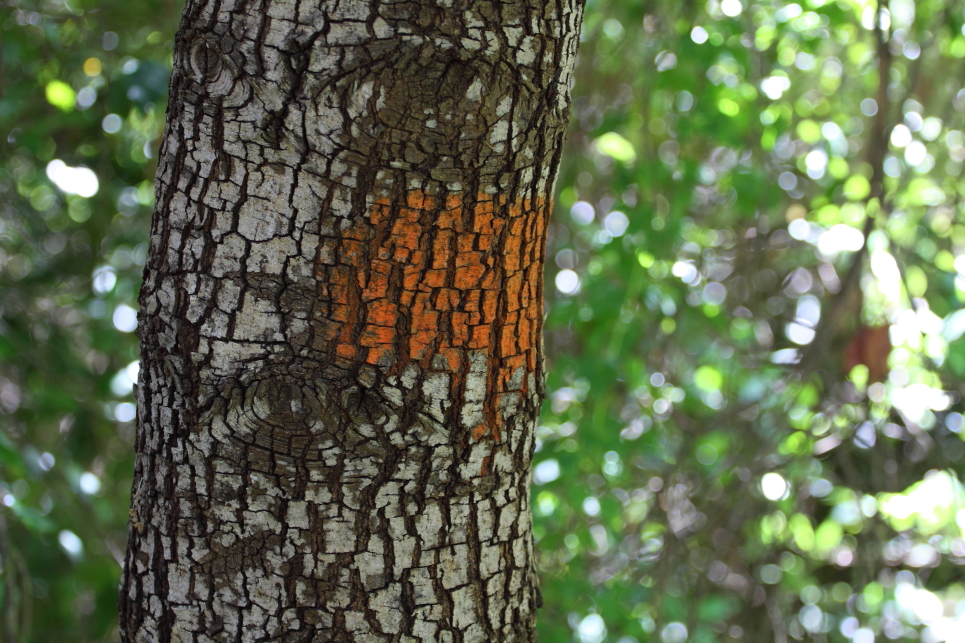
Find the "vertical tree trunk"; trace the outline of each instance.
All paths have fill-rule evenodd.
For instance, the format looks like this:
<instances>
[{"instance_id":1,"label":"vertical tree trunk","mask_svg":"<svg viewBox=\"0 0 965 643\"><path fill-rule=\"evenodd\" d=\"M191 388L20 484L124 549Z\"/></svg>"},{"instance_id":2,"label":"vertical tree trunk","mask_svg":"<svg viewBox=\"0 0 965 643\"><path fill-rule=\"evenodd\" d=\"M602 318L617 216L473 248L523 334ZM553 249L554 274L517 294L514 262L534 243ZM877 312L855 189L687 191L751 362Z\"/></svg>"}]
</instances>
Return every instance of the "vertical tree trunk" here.
<instances>
[{"instance_id":1,"label":"vertical tree trunk","mask_svg":"<svg viewBox=\"0 0 965 643\"><path fill-rule=\"evenodd\" d=\"M568 90L582 12L580 0L443 0L416 2L380 0L188 0L176 45L168 121L161 154L150 254L140 299L141 364L137 450L129 544L120 601L123 639L136 643L178 641L377 641L532 642L538 594L533 562L528 493L534 427L542 391L541 338L544 235L568 107Z\"/></svg>"}]
</instances>

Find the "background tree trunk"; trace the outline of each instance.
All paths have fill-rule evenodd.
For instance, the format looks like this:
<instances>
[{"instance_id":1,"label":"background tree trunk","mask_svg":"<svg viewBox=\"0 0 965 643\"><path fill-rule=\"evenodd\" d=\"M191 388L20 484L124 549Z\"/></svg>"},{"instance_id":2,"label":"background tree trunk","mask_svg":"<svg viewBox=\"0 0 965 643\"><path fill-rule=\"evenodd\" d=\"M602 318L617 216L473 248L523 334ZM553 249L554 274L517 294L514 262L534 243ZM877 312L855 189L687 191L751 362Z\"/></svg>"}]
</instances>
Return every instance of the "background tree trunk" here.
<instances>
[{"instance_id":1,"label":"background tree trunk","mask_svg":"<svg viewBox=\"0 0 965 643\"><path fill-rule=\"evenodd\" d=\"M120 601L122 634L125 641L532 641L538 593L533 561L528 496L533 431L542 391L541 338L544 235L568 108L568 90L582 12L579 0L389 2L268 0L264 2L189 0L176 44L167 128L160 157L150 254L141 295L139 413L130 537Z\"/></svg>"}]
</instances>

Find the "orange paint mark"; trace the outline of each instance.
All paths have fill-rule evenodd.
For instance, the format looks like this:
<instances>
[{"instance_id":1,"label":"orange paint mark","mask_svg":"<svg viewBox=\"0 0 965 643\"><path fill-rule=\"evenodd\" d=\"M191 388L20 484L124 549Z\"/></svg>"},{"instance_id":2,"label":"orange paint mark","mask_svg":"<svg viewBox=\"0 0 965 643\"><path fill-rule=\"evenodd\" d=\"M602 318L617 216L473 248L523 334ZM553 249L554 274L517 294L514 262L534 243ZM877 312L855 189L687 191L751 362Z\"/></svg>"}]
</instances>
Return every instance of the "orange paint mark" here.
<instances>
[{"instance_id":1,"label":"orange paint mark","mask_svg":"<svg viewBox=\"0 0 965 643\"><path fill-rule=\"evenodd\" d=\"M476 240L475 235L460 235L457 240L457 250L460 256L465 253L469 253L473 251ZM471 261L471 259L462 258L462 261ZM460 260L457 256L457 262Z\"/></svg>"},{"instance_id":2,"label":"orange paint mark","mask_svg":"<svg viewBox=\"0 0 965 643\"><path fill-rule=\"evenodd\" d=\"M517 334L517 340L522 350L527 351L532 348L533 343L531 335L532 327L530 320L524 317L517 322L518 331Z\"/></svg>"},{"instance_id":3,"label":"orange paint mark","mask_svg":"<svg viewBox=\"0 0 965 643\"><path fill-rule=\"evenodd\" d=\"M500 384L507 384L511 378L513 374L518 368L526 365L526 358L520 354L506 358L504 361L505 366L501 371L501 375L504 379Z\"/></svg>"},{"instance_id":4,"label":"orange paint mark","mask_svg":"<svg viewBox=\"0 0 965 643\"><path fill-rule=\"evenodd\" d=\"M432 269L445 269L449 261L449 250L454 236L451 230L441 230L433 242L433 254Z\"/></svg>"},{"instance_id":5,"label":"orange paint mark","mask_svg":"<svg viewBox=\"0 0 965 643\"><path fill-rule=\"evenodd\" d=\"M446 311L458 309L460 300L460 290L449 288L440 288L435 299L435 305L438 310Z\"/></svg>"},{"instance_id":6,"label":"orange paint mark","mask_svg":"<svg viewBox=\"0 0 965 643\"><path fill-rule=\"evenodd\" d=\"M456 269L454 281L455 287L464 290L472 289L478 284L480 279L485 271L485 267L480 265L468 265Z\"/></svg>"},{"instance_id":7,"label":"orange paint mark","mask_svg":"<svg viewBox=\"0 0 965 643\"><path fill-rule=\"evenodd\" d=\"M388 274L373 272L368 283L365 287L362 293L362 299L367 301L380 300L386 296L388 288Z\"/></svg>"},{"instance_id":8,"label":"orange paint mark","mask_svg":"<svg viewBox=\"0 0 965 643\"><path fill-rule=\"evenodd\" d=\"M394 326L397 319L398 307L387 300L380 300L371 303L366 308L366 318L369 323L378 326Z\"/></svg>"},{"instance_id":9,"label":"orange paint mark","mask_svg":"<svg viewBox=\"0 0 965 643\"><path fill-rule=\"evenodd\" d=\"M502 327L500 337L500 356L506 358L512 357L517 354L516 345L516 328L512 325L506 325Z\"/></svg>"},{"instance_id":10,"label":"orange paint mark","mask_svg":"<svg viewBox=\"0 0 965 643\"><path fill-rule=\"evenodd\" d=\"M445 285L448 274L446 270L439 269L437 270L428 270L423 280L423 283L430 288L441 288Z\"/></svg>"},{"instance_id":11,"label":"orange paint mark","mask_svg":"<svg viewBox=\"0 0 965 643\"><path fill-rule=\"evenodd\" d=\"M463 393L473 351L486 355L488 389L483 422L469 431L475 440L500 440L500 402L518 368L533 372L541 365L539 336L542 322L542 261L547 204L541 200L512 202L504 195L448 195L441 199L414 189L400 199L377 198L369 207L368 215L338 237L322 239L316 270L322 304L315 309L313 348L333 355L348 368L363 361L390 373L399 373L412 361L425 370L443 370L451 374L452 397L457 400ZM492 462L485 460L482 475L486 474Z\"/></svg>"},{"instance_id":12,"label":"orange paint mark","mask_svg":"<svg viewBox=\"0 0 965 643\"><path fill-rule=\"evenodd\" d=\"M404 275L403 288L407 291L415 291L421 280L422 274L418 266L414 265L406 265L404 268Z\"/></svg>"},{"instance_id":13,"label":"orange paint mark","mask_svg":"<svg viewBox=\"0 0 965 643\"><path fill-rule=\"evenodd\" d=\"M441 351L447 363L450 372L457 372L460 368L464 352L456 348L448 348Z\"/></svg>"},{"instance_id":14,"label":"orange paint mark","mask_svg":"<svg viewBox=\"0 0 965 643\"><path fill-rule=\"evenodd\" d=\"M496 319L497 313L498 295L493 292L487 292L483 294L482 313L482 318L485 323L493 323Z\"/></svg>"},{"instance_id":15,"label":"orange paint mark","mask_svg":"<svg viewBox=\"0 0 965 643\"><path fill-rule=\"evenodd\" d=\"M493 226L493 217L491 212L478 211L474 220L474 224L473 228L476 233L483 236L491 235L495 233Z\"/></svg>"},{"instance_id":16,"label":"orange paint mark","mask_svg":"<svg viewBox=\"0 0 965 643\"><path fill-rule=\"evenodd\" d=\"M389 216L391 209L391 200L381 197L376 199L374 203L370 206L369 213L370 222L374 225L380 224Z\"/></svg>"},{"instance_id":17,"label":"orange paint mark","mask_svg":"<svg viewBox=\"0 0 965 643\"><path fill-rule=\"evenodd\" d=\"M470 329L469 324L469 314L462 312L453 312L451 316L451 321L454 331L457 331L460 335L468 338Z\"/></svg>"},{"instance_id":18,"label":"orange paint mark","mask_svg":"<svg viewBox=\"0 0 965 643\"><path fill-rule=\"evenodd\" d=\"M462 209L460 204L456 204L439 213L437 225L441 230L461 230L461 221ZM455 197L449 197L450 201Z\"/></svg>"},{"instance_id":19,"label":"orange paint mark","mask_svg":"<svg viewBox=\"0 0 965 643\"><path fill-rule=\"evenodd\" d=\"M523 285L523 273L516 273L507 279L505 285L508 310L513 311L519 310L520 306L520 296Z\"/></svg>"},{"instance_id":20,"label":"orange paint mark","mask_svg":"<svg viewBox=\"0 0 965 643\"><path fill-rule=\"evenodd\" d=\"M489 326L483 325L471 326L471 333L472 337L469 344L469 348L474 349L482 349L489 348L490 342L490 336L491 330Z\"/></svg>"},{"instance_id":21,"label":"orange paint mark","mask_svg":"<svg viewBox=\"0 0 965 643\"><path fill-rule=\"evenodd\" d=\"M346 322L348 319L348 310L347 306L341 305L335 305L332 309L331 320L338 322Z\"/></svg>"},{"instance_id":22,"label":"orange paint mark","mask_svg":"<svg viewBox=\"0 0 965 643\"><path fill-rule=\"evenodd\" d=\"M341 249L342 258L352 262L365 256L365 251L366 245L358 240L352 239L346 239L343 243Z\"/></svg>"},{"instance_id":23,"label":"orange paint mark","mask_svg":"<svg viewBox=\"0 0 965 643\"><path fill-rule=\"evenodd\" d=\"M394 329L381 326L367 326L360 339L360 345L367 347L376 347L382 345L390 345L394 341L395 335Z\"/></svg>"}]
</instances>

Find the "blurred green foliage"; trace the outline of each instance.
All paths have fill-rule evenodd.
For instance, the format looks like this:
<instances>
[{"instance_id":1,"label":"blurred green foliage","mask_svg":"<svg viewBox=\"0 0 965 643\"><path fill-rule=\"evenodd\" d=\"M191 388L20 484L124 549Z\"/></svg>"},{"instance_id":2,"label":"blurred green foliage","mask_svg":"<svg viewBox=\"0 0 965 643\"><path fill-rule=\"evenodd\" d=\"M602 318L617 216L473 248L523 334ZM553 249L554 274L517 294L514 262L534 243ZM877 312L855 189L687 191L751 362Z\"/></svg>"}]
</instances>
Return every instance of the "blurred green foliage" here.
<instances>
[{"instance_id":1,"label":"blurred green foliage","mask_svg":"<svg viewBox=\"0 0 965 643\"><path fill-rule=\"evenodd\" d=\"M579 643L914 640L955 643L965 640L965 492L959 479L965 460L965 209L961 176L965 153L965 6L954 0L894 0L881 6L861 0L673 2L669 0L590 0L574 89L573 115L549 246L546 342L550 363L549 394L538 436L532 501L543 582L542 641ZM22 641L116 641L116 587L124 545L133 448L134 301L146 250L154 167L179 1L8 0L0 11L0 147L0 572L0 639Z\"/></svg>"},{"instance_id":2,"label":"blurred green foliage","mask_svg":"<svg viewBox=\"0 0 965 643\"><path fill-rule=\"evenodd\" d=\"M133 384L137 355L132 312L146 252L156 148L163 121L173 37L182 6L177 2L142 0L137 2L49 1L6 2L0 9L1 66L0 73L0 399L0 641L95 641L116 639L116 594L126 530L133 457Z\"/></svg>"},{"instance_id":3,"label":"blurred green foliage","mask_svg":"<svg viewBox=\"0 0 965 643\"><path fill-rule=\"evenodd\" d=\"M965 118L963 5L957 2L894 0L881 6L860 0L657 2L590 0L575 85L572 132L559 185L559 212L551 232L548 277L557 286L548 303L549 397L539 435L533 502L546 604L540 621L543 640L587 643L773 641L965 640L965 594L960 567L965 561L965 494L961 486L965 312L965 211L961 206Z\"/></svg>"}]
</instances>

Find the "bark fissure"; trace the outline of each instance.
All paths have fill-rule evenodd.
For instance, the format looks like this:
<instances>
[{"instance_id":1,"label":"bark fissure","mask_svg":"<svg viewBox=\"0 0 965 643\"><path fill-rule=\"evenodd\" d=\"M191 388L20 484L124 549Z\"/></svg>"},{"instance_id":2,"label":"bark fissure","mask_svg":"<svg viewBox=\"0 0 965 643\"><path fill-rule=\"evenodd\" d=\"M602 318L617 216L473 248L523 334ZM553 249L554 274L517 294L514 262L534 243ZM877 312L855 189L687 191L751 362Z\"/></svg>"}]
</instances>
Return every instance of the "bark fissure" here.
<instances>
[{"instance_id":1,"label":"bark fissure","mask_svg":"<svg viewBox=\"0 0 965 643\"><path fill-rule=\"evenodd\" d=\"M140 299L141 367L137 392L139 413L130 538L120 599L122 637L137 643L179 641L436 641L449 643L533 641L537 595L528 500L533 433L542 393L542 275L546 222L568 107L568 90L582 11L580 0L503 2L442 0L432 3L343 0L337 2L188 0L176 45L168 121L160 156L150 252Z\"/></svg>"}]
</instances>

